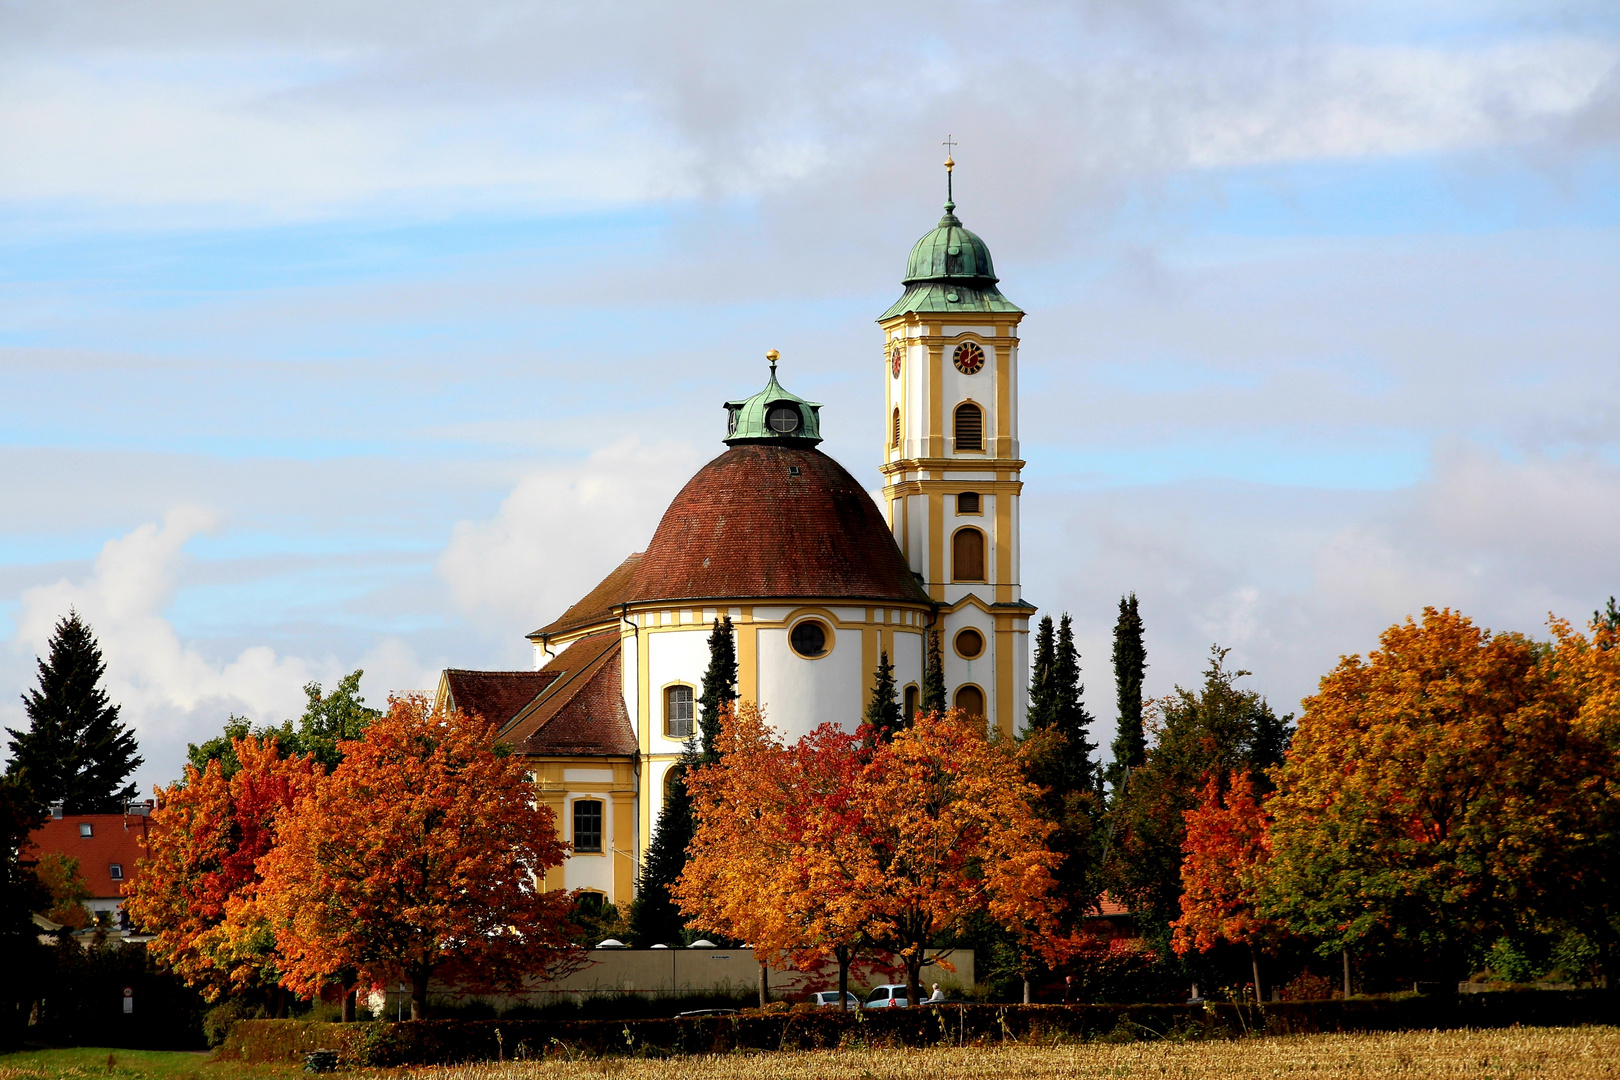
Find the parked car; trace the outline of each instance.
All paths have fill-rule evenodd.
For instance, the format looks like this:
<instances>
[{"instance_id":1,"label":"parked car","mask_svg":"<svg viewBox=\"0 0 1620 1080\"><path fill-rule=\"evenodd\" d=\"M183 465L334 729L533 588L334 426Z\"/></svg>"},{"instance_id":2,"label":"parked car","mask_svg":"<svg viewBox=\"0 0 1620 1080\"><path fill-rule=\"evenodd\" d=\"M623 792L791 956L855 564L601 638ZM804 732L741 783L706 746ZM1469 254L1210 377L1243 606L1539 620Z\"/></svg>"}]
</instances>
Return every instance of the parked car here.
<instances>
[{"instance_id":1,"label":"parked car","mask_svg":"<svg viewBox=\"0 0 1620 1080\"><path fill-rule=\"evenodd\" d=\"M810 1003L814 1005L835 1007L839 1006L839 996L836 990L817 992L811 995ZM845 997L846 1007L852 1009L859 1008L863 1005L860 1000L855 994L846 992Z\"/></svg>"},{"instance_id":2,"label":"parked car","mask_svg":"<svg viewBox=\"0 0 1620 1080\"><path fill-rule=\"evenodd\" d=\"M863 1006L869 1009L878 1008L905 1007L909 1004L907 996L907 986L903 984L886 984L873 988Z\"/></svg>"}]
</instances>

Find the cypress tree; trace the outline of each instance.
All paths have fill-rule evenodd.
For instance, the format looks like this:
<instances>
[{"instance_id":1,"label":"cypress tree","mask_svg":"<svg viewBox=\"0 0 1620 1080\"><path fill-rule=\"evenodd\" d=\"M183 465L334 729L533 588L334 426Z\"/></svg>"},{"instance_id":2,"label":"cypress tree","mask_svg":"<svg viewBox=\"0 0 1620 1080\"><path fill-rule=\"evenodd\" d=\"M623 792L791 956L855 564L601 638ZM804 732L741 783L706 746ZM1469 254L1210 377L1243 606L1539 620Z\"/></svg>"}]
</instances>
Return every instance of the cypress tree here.
<instances>
[{"instance_id":1,"label":"cypress tree","mask_svg":"<svg viewBox=\"0 0 1620 1080\"><path fill-rule=\"evenodd\" d=\"M1064 775L1061 782L1065 791L1085 791L1096 787L1095 766L1090 755L1096 748L1088 739L1092 718L1083 705L1084 686L1080 681L1080 659L1073 637L1071 617L1066 612L1060 619L1051 679L1055 689L1056 708L1052 728L1064 736L1067 746Z\"/></svg>"},{"instance_id":2,"label":"cypress tree","mask_svg":"<svg viewBox=\"0 0 1620 1080\"><path fill-rule=\"evenodd\" d=\"M1030 730L1046 730L1054 725L1057 713L1056 684L1052 676L1056 650L1053 622L1050 616L1044 616L1038 624L1034 662L1031 676L1030 693L1031 699L1026 725Z\"/></svg>"},{"instance_id":3,"label":"cypress tree","mask_svg":"<svg viewBox=\"0 0 1620 1080\"><path fill-rule=\"evenodd\" d=\"M871 698L862 721L871 729L868 740L888 741L903 725L902 716L897 694L893 667L886 650L881 650Z\"/></svg>"},{"instance_id":4,"label":"cypress tree","mask_svg":"<svg viewBox=\"0 0 1620 1080\"><path fill-rule=\"evenodd\" d=\"M132 731L119 721L119 706L112 704L100 684L106 670L101 651L89 627L73 612L57 624L49 648L49 659L38 659L38 688L22 695L30 725L26 732L8 728L10 756L8 775L22 782L39 808L62 800L68 813L117 812L138 790L127 778L143 763Z\"/></svg>"},{"instance_id":5,"label":"cypress tree","mask_svg":"<svg viewBox=\"0 0 1620 1080\"><path fill-rule=\"evenodd\" d=\"M736 700L737 660L732 624L728 615L716 619L709 640L710 664L702 679L702 691L699 701L699 733L688 744L667 783L665 802L642 864L629 920L630 944L643 949L658 944L674 944L684 940L685 920L669 891L686 866L687 850L696 831L693 807L683 779L691 769L717 760L721 710Z\"/></svg>"},{"instance_id":6,"label":"cypress tree","mask_svg":"<svg viewBox=\"0 0 1620 1080\"><path fill-rule=\"evenodd\" d=\"M927 645L923 686L919 708L922 713L937 712L943 713L946 708L946 693L939 635L938 631L930 631L927 636Z\"/></svg>"},{"instance_id":7,"label":"cypress tree","mask_svg":"<svg viewBox=\"0 0 1620 1080\"><path fill-rule=\"evenodd\" d=\"M699 719L701 743L698 749L699 760L705 764L717 759L716 745L719 735L720 714L724 707L737 700L736 687L738 672L733 626L728 614L716 619L708 641L710 652L710 664L703 677L699 705Z\"/></svg>"},{"instance_id":8,"label":"cypress tree","mask_svg":"<svg viewBox=\"0 0 1620 1080\"><path fill-rule=\"evenodd\" d=\"M1126 769L1140 766L1145 759L1146 741L1142 716L1143 709L1142 688L1146 663L1142 621L1139 614L1137 598L1133 593L1121 599L1114 634L1113 655L1117 700L1117 732L1111 748L1114 761L1107 772L1110 785L1117 791L1123 782Z\"/></svg>"}]
</instances>

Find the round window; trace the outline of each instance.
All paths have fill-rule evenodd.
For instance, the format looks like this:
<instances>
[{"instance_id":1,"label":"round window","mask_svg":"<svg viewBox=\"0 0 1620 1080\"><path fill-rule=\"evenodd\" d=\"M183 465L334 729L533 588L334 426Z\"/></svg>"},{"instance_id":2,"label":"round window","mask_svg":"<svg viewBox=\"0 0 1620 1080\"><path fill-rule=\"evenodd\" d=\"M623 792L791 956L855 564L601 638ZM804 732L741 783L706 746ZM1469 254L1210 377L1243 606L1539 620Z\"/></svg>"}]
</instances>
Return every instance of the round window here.
<instances>
[{"instance_id":1,"label":"round window","mask_svg":"<svg viewBox=\"0 0 1620 1080\"><path fill-rule=\"evenodd\" d=\"M828 650L829 631L823 622L811 619L799 622L791 629L790 642L793 651L804 658L818 658L826 654Z\"/></svg>"},{"instance_id":2,"label":"round window","mask_svg":"<svg viewBox=\"0 0 1620 1080\"><path fill-rule=\"evenodd\" d=\"M970 627L959 632L954 639L955 648L959 656L968 660L973 660L980 656L984 649L985 641L980 632Z\"/></svg>"},{"instance_id":3,"label":"round window","mask_svg":"<svg viewBox=\"0 0 1620 1080\"><path fill-rule=\"evenodd\" d=\"M791 433L800 427L800 417L797 409L787 405L778 405L770 408L767 415L768 426L774 431L781 434Z\"/></svg>"},{"instance_id":4,"label":"round window","mask_svg":"<svg viewBox=\"0 0 1620 1080\"><path fill-rule=\"evenodd\" d=\"M739 410L733 409L728 410L728 436L735 434L738 421L738 414Z\"/></svg>"},{"instance_id":5,"label":"round window","mask_svg":"<svg viewBox=\"0 0 1620 1080\"><path fill-rule=\"evenodd\" d=\"M983 349L977 344L970 341L957 346L953 354L953 362L958 371L970 375L978 373L984 366L986 359Z\"/></svg>"}]
</instances>

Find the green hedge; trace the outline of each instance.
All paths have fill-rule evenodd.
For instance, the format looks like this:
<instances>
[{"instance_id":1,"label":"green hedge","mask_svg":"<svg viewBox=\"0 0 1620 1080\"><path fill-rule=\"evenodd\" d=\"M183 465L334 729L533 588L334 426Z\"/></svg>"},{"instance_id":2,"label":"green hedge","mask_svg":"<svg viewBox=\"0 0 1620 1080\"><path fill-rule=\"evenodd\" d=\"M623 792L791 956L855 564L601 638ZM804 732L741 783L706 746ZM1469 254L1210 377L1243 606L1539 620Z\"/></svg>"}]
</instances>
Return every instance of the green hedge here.
<instances>
[{"instance_id":1,"label":"green hedge","mask_svg":"<svg viewBox=\"0 0 1620 1080\"><path fill-rule=\"evenodd\" d=\"M1004 1040L1181 1038L1224 1037L1242 1034L1614 1023L1620 1020L1616 996L1601 992L1531 992L1462 996L1277 1003L1261 1007L1229 1005L948 1005L939 1007L841 1013L831 1009L739 1013L733 1016L607 1021L503 1020L344 1024L265 1020L238 1022L219 1051L220 1058L255 1062L298 1061L310 1049L331 1048L345 1066L389 1067L552 1055L676 1055L748 1050L815 1049L842 1045L907 1046L979 1044Z\"/></svg>"}]
</instances>

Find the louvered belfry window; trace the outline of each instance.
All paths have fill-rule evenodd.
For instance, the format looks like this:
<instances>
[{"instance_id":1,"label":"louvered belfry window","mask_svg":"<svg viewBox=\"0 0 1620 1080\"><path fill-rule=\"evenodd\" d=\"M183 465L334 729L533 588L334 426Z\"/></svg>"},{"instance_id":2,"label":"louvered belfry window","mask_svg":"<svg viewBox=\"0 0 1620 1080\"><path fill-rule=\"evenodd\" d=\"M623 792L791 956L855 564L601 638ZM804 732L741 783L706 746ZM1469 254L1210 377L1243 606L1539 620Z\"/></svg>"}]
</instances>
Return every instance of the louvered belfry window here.
<instances>
[{"instance_id":1,"label":"louvered belfry window","mask_svg":"<svg viewBox=\"0 0 1620 1080\"><path fill-rule=\"evenodd\" d=\"M956 407L954 433L956 451L968 450L977 451L983 450L983 413L977 405L970 403L965 403Z\"/></svg>"},{"instance_id":2,"label":"louvered belfry window","mask_svg":"<svg viewBox=\"0 0 1620 1080\"><path fill-rule=\"evenodd\" d=\"M893 409L892 426L892 432L891 447L898 449L901 443L901 414L899 408Z\"/></svg>"}]
</instances>

